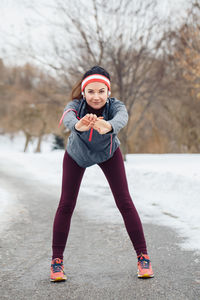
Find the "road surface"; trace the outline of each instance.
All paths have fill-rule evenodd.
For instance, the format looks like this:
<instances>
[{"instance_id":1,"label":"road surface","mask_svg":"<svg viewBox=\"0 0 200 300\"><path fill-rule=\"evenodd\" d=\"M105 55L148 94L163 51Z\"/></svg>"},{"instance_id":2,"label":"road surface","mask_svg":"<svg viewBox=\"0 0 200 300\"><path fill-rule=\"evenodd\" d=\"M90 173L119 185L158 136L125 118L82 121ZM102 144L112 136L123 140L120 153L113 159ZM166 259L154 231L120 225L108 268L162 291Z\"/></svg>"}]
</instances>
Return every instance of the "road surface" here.
<instances>
[{"instance_id":1,"label":"road surface","mask_svg":"<svg viewBox=\"0 0 200 300\"><path fill-rule=\"evenodd\" d=\"M136 274L137 270L136 256L124 226L111 223L98 224L84 216L75 208L71 223L71 227L64 255L64 266L68 277L67 281L58 283L50 282L51 245L53 220L58 203L60 190L55 187L42 184L35 178L28 178L25 182L19 172L14 172L15 168L13 165L13 172L9 174L6 168L0 168L0 185L8 190L16 197L21 209L18 215L6 229L1 233L0 248L0 299L16 300L21 299L33 300L37 299L48 300L62 299L69 300L73 299L80 300L127 300L131 299L156 300L200 300L200 270L199 265L200 257L192 251L184 251L177 245L181 240L174 231L166 227L149 224L143 224L148 247L155 275L153 279L138 279ZM84 197L91 197L81 192L78 198L78 202Z\"/></svg>"}]
</instances>

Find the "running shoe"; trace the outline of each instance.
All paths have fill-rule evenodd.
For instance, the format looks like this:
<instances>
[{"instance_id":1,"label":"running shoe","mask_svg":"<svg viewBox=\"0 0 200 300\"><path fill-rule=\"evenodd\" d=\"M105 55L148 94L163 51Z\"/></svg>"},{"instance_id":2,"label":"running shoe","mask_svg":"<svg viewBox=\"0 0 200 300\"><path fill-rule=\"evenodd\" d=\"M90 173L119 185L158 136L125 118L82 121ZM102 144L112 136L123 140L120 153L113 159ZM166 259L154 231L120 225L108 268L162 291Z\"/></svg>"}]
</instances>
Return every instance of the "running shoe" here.
<instances>
[{"instance_id":1,"label":"running shoe","mask_svg":"<svg viewBox=\"0 0 200 300\"><path fill-rule=\"evenodd\" d=\"M54 258L51 263L51 272L50 281L62 281L67 279L67 277L64 271L63 259L58 258Z\"/></svg>"},{"instance_id":2,"label":"running shoe","mask_svg":"<svg viewBox=\"0 0 200 300\"><path fill-rule=\"evenodd\" d=\"M146 254L142 254L138 256L138 277L141 278L149 278L154 277L153 271L151 266L151 262L148 255Z\"/></svg>"}]
</instances>

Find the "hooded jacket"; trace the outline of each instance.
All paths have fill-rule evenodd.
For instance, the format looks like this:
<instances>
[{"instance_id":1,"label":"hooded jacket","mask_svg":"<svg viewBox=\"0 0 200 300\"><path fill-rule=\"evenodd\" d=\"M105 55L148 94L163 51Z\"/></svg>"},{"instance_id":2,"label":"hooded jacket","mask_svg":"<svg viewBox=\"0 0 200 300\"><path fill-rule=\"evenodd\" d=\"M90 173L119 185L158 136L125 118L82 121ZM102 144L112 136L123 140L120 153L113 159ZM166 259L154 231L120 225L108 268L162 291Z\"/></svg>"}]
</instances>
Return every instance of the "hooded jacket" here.
<instances>
[{"instance_id":1,"label":"hooded jacket","mask_svg":"<svg viewBox=\"0 0 200 300\"><path fill-rule=\"evenodd\" d=\"M123 102L112 97L108 98L103 110L102 115L106 121L110 123L112 127L111 131L105 134L100 134L92 128L88 131L81 132L75 129L75 124L88 113L87 108L85 97L80 100L75 99L71 101L65 106L63 114L59 124L60 126L63 120L65 127L72 131L68 138L66 149L69 155L76 161L78 165L84 168L103 162L107 160L112 157L115 151L121 143L117 136L118 132L127 124L128 120L128 115L127 110Z\"/></svg>"}]
</instances>

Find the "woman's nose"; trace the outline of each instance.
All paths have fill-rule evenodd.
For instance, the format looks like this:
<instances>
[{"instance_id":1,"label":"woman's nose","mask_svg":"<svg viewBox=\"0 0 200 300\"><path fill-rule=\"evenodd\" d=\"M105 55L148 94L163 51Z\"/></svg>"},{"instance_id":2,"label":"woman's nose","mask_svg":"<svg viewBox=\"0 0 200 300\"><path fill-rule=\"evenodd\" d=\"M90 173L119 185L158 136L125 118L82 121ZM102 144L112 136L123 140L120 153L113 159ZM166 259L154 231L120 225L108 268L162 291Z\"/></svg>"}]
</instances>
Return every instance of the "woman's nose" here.
<instances>
[{"instance_id":1,"label":"woman's nose","mask_svg":"<svg viewBox=\"0 0 200 300\"><path fill-rule=\"evenodd\" d=\"M94 98L99 98L99 93L94 93Z\"/></svg>"}]
</instances>

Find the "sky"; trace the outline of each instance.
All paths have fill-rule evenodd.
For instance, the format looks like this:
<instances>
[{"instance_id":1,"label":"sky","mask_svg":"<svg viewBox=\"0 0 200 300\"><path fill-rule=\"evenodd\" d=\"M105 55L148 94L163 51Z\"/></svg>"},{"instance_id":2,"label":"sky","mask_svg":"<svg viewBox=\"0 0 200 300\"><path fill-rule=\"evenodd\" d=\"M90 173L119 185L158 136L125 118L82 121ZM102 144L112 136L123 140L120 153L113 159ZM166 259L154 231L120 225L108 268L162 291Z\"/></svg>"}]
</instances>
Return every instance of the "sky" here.
<instances>
[{"instance_id":1,"label":"sky","mask_svg":"<svg viewBox=\"0 0 200 300\"><path fill-rule=\"evenodd\" d=\"M42 15L54 22L58 17L49 6L53 6L56 0L31 0L33 1L25 0L0 0L0 7L1 28L0 33L0 55L6 62L17 63L24 62L27 58L22 51L18 51L16 56L17 47L24 47L31 44L35 50L33 51L38 51L44 55L51 55L50 49L49 38L52 33L52 28L44 24L41 26L41 18L35 14L33 7ZM173 15L175 21L180 20L181 16L185 16L186 8L190 5L190 0L164 0L160 1L157 9L158 15L161 19L166 19ZM29 23L30 27L26 25Z\"/></svg>"}]
</instances>

